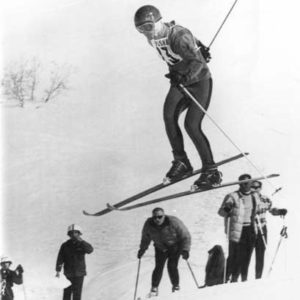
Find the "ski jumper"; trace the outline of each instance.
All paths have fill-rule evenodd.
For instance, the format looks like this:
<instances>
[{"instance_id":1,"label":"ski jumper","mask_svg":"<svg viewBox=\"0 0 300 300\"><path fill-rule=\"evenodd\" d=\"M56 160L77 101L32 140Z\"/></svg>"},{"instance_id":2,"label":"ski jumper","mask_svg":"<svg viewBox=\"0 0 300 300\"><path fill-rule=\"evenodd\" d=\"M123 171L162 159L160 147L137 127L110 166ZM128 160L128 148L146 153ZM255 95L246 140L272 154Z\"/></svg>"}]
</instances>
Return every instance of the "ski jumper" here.
<instances>
[{"instance_id":1,"label":"ski jumper","mask_svg":"<svg viewBox=\"0 0 300 300\"><path fill-rule=\"evenodd\" d=\"M184 86L189 90L206 111L210 102L212 90L212 81L210 72L197 44L198 42L189 30L172 22L168 23L164 23L164 28L159 36L147 41L157 50L159 55L168 65L170 73L177 73L185 78ZM174 160L184 160L187 156L184 147L183 137L178 122L179 117L182 112L187 110L184 125L198 152L204 168L208 167L214 164L213 156L208 139L202 130L202 121L205 114L199 109L195 103L181 92L177 86L171 82L171 86L165 100L163 113L166 131L173 151Z\"/></svg>"}]
</instances>

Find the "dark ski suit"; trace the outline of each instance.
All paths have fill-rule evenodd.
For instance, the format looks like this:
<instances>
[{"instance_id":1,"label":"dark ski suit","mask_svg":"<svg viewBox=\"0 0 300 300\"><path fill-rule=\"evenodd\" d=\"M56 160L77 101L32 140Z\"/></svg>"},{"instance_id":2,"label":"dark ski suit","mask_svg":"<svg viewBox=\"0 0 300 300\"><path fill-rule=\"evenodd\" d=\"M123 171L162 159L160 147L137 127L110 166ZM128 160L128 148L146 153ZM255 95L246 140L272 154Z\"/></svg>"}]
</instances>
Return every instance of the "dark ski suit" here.
<instances>
[{"instance_id":1,"label":"dark ski suit","mask_svg":"<svg viewBox=\"0 0 300 300\"><path fill-rule=\"evenodd\" d=\"M205 110L209 107L212 90L212 82L211 75L205 60L200 50L199 42L192 34L189 30L173 22L164 23L164 29L159 36L152 39L148 39L149 44L153 46L161 57L168 65L170 73L168 75L175 75L181 78L180 82L189 90ZM166 131L173 151L174 160L183 160L187 158L184 148L183 136L178 123L179 116L185 110L187 110L185 121L185 128L196 148L201 159L204 168L208 167L214 164L213 156L209 142L206 136L202 130L202 121L205 115L190 98L184 95L175 82L171 79L171 85L164 104L164 119Z\"/></svg>"}]
</instances>

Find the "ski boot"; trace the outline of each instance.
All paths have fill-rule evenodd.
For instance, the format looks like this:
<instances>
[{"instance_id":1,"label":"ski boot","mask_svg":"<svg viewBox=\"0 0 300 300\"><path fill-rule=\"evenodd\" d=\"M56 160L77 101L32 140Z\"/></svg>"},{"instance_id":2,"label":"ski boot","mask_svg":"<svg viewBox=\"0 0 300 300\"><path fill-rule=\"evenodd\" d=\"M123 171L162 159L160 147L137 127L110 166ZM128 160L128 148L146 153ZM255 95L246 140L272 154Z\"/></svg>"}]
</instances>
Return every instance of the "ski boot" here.
<instances>
[{"instance_id":1,"label":"ski boot","mask_svg":"<svg viewBox=\"0 0 300 300\"><path fill-rule=\"evenodd\" d=\"M180 160L176 160L172 161L172 166L166 175L166 176L163 181L164 184L169 184L170 182L178 180L186 176L191 174L193 170L193 168L187 158Z\"/></svg>"},{"instance_id":2,"label":"ski boot","mask_svg":"<svg viewBox=\"0 0 300 300\"><path fill-rule=\"evenodd\" d=\"M147 298L155 297L158 296L158 287L152 287L150 291L150 293L149 293Z\"/></svg>"},{"instance_id":3,"label":"ski boot","mask_svg":"<svg viewBox=\"0 0 300 300\"><path fill-rule=\"evenodd\" d=\"M221 184L222 180L222 173L215 168L211 169L208 169L202 172L200 176L194 183L191 188L191 191L195 191L201 189L209 188L217 186Z\"/></svg>"},{"instance_id":4,"label":"ski boot","mask_svg":"<svg viewBox=\"0 0 300 300\"><path fill-rule=\"evenodd\" d=\"M178 285L174 285L172 288L172 292L175 292L180 290L180 287Z\"/></svg>"}]
</instances>

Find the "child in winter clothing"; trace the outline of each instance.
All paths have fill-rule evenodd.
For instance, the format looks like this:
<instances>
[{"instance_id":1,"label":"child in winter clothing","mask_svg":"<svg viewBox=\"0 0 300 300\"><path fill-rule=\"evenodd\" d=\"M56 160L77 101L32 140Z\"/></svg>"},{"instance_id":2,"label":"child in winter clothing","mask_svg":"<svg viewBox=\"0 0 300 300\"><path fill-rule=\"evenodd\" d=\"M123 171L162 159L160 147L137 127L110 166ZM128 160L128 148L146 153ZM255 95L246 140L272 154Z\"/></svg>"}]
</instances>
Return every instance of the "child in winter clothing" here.
<instances>
[{"instance_id":1,"label":"child in winter clothing","mask_svg":"<svg viewBox=\"0 0 300 300\"><path fill-rule=\"evenodd\" d=\"M14 296L12 288L14 283L19 285L23 283L23 277L22 275L24 271L22 266L20 265L19 264L15 270L11 270L10 267L12 263L12 261L6 257L2 257L1 260L0 278L1 282L1 299L4 300L10 300L14 299Z\"/></svg>"}]
</instances>

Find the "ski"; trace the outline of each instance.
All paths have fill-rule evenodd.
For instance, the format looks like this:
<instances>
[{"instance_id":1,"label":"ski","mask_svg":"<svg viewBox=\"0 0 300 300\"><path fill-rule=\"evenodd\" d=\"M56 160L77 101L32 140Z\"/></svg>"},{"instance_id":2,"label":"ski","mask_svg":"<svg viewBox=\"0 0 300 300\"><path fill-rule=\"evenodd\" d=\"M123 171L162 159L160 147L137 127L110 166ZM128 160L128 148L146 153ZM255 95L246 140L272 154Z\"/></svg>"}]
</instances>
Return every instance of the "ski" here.
<instances>
[{"instance_id":1,"label":"ski","mask_svg":"<svg viewBox=\"0 0 300 300\"><path fill-rule=\"evenodd\" d=\"M260 177L239 181L235 181L222 184L217 186L211 187L204 189L200 189L193 191L186 191L179 193L174 194L151 200L141 203L121 208L118 208L109 204L106 205L111 209L119 211L125 211L137 208L144 206L151 205L151 204L169 200L175 199L177 198L195 194L198 193L209 191L226 187L230 186L237 185L251 181L262 180L269 178L279 177L279 174L272 174L264 177Z\"/></svg>"},{"instance_id":2,"label":"ski","mask_svg":"<svg viewBox=\"0 0 300 300\"><path fill-rule=\"evenodd\" d=\"M202 172L202 169L198 169L194 171L189 175L187 175L177 180L172 181L167 183L161 183L148 189L141 192L122 201L108 207L107 208L95 213L88 213L87 211L83 210L83 214L89 216L100 216L108 213L115 209L123 206L132 202L164 188L184 180L189 178ZM223 160L216 163L215 166L218 167L225 164L243 157L249 154L250 153L241 153L237 155ZM110 208L114 206L114 209Z\"/></svg>"}]
</instances>

